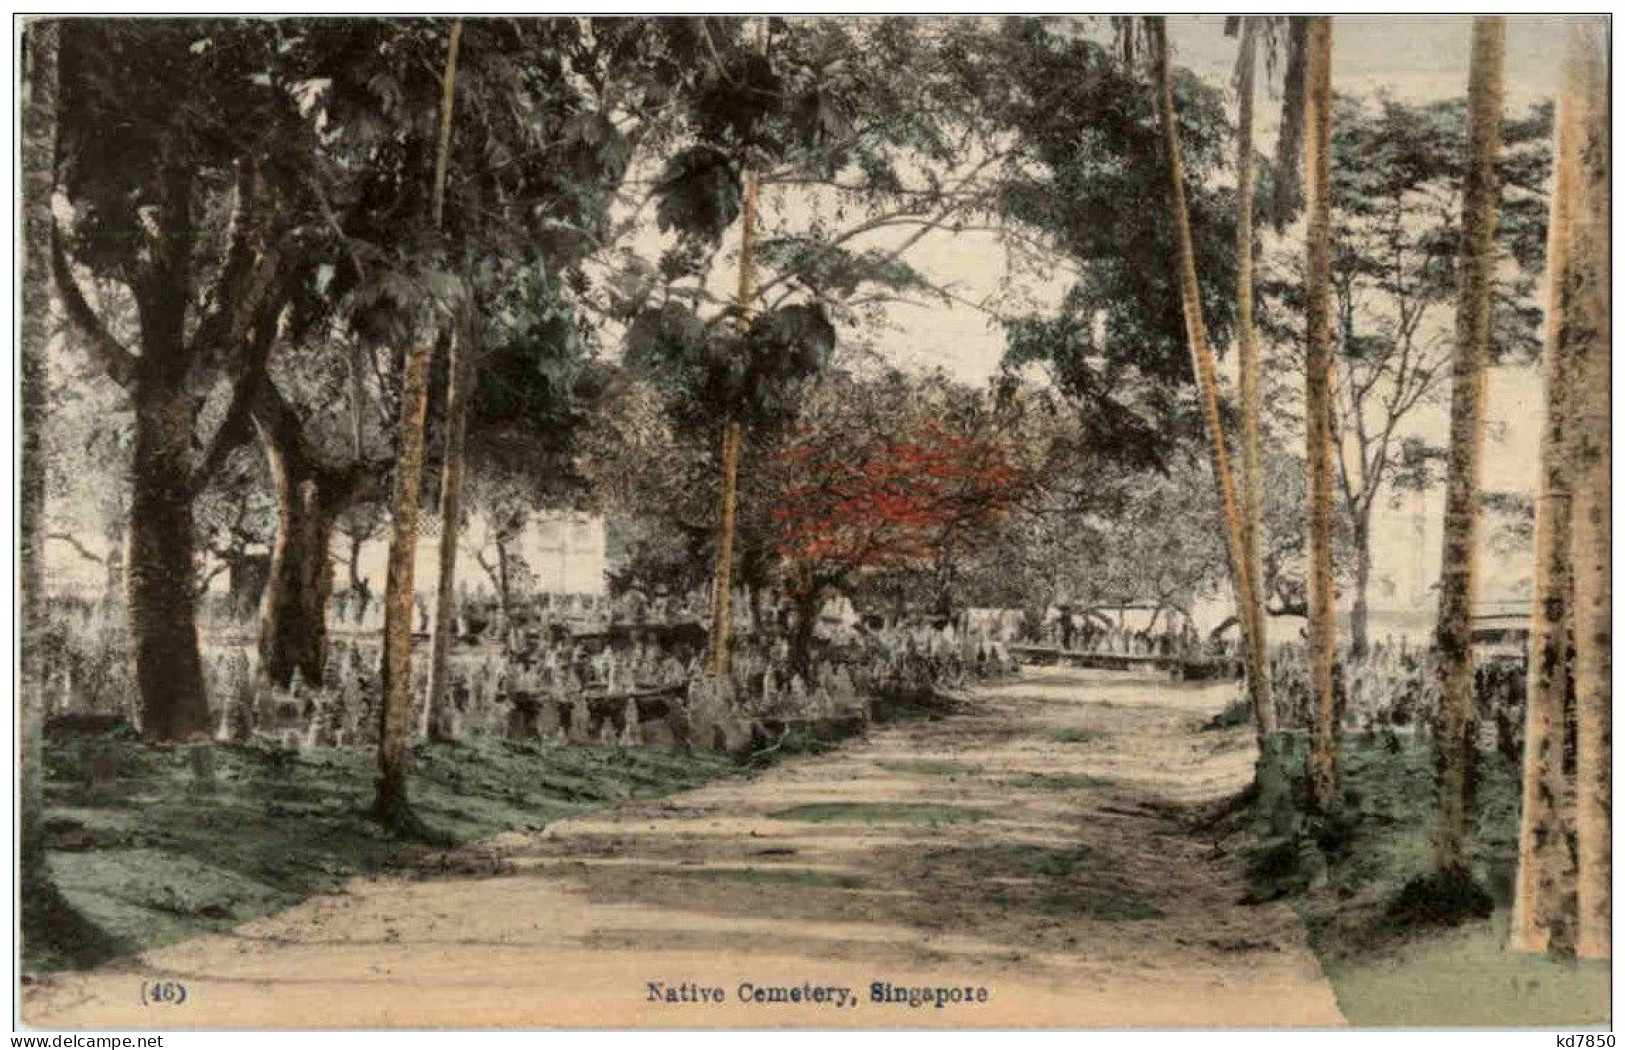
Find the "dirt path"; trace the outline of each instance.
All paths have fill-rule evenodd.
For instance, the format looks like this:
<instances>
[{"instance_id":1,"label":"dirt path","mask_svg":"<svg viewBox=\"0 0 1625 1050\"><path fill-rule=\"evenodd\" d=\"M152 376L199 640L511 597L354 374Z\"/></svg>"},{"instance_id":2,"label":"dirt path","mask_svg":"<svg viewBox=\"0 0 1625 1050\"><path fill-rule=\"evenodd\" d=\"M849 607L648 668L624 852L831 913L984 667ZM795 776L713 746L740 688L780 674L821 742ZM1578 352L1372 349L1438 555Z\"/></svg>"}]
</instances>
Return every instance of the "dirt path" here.
<instances>
[{"instance_id":1,"label":"dirt path","mask_svg":"<svg viewBox=\"0 0 1625 1050\"><path fill-rule=\"evenodd\" d=\"M24 989L24 1019L42 1028L327 1027L1063 1027L1340 1025L1343 1021L1296 918L1285 905L1241 906L1233 844L1192 832L1178 807L1223 797L1246 783L1252 756L1248 731L1197 732L1235 687L1176 684L1118 673L1043 669L978 693L958 715L883 728L830 754L788 760L764 774L492 841L459 856L459 875L356 881L349 892L92 973L57 976ZM874 983L944 990L945 1006L871 1002ZM180 980L188 996L182 1005L142 1005L154 980Z\"/></svg>"}]
</instances>

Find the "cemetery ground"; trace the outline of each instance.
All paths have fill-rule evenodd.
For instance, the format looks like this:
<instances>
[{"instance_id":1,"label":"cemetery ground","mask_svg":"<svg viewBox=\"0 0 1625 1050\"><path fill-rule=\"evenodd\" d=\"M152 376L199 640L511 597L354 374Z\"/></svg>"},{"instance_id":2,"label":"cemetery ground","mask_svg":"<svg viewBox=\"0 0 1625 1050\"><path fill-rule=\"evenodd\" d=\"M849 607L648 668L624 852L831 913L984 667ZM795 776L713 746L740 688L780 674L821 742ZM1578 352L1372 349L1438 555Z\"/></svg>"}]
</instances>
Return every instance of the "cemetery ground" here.
<instances>
[{"instance_id":1,"label":"cemetery ground","mask_svg":"<svg viewBox=\"0 0 1625 1050\"><path fill-rule=\"evenodd\" d=\"M111 786L71 744L51 748L51 861L70 900L120 940L124 953L89 972L39 972L23 988L23 1018L38 1027L581 1026L713 1027L1184 1026L1575 1024L1607 1020L1607 964L1572 965L1503 952L1505 912L1451 931L1404 928L1383 911L1426 848L1428 750L1415 742L1349 741L1345 777L1358 814L1325 869L1284 863L1244 793L1255 757L1250 728L1216 718L1234 697L1233 683L1173 683L1159 676L1030 667L1020 677L980 687L943 709L872 727L862 738L738 766L723 758L646 749L505 742L424 746L414 764L414 798L443 847L409 846L379 836L362 814L370 788L370 754L344 748L289 757L221 747L206 777L177 751L102 747L118 759ZM1509 779L1490 769L1483 778L1479 853L1493 889L1512 835ZM986 1003L914 1006L870 1002L870 985L987 988ZM753 991L808 986L852 988L857 1006L754 1001ZM145 981L181 981L185 1003L144 1005Z\"/></svg>"}]
</instances>

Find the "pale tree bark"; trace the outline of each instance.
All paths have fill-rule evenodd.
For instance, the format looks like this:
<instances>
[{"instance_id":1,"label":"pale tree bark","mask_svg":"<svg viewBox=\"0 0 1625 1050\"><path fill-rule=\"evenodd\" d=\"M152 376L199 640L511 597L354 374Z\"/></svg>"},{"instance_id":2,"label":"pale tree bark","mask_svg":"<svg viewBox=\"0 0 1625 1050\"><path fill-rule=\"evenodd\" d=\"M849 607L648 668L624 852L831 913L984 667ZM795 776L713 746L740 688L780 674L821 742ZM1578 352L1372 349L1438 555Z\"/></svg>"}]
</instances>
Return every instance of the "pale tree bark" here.
<instances>
[{"instance_id":1,"label":"pale tree bark","mask_svg":"<svg viewBox=\"0 0 1625 1050\"><path fill-rule=\"evenodd\" d=\"M1330 17L1314 17L1307 26L1305 86L1307 223L1306 230L1306 362L1305 393L1309 568L1308 590L1309 678L1314 703L1307 775L1307 801L1311 813L1326 814L1337 807L1337 704L1333 678L1336 642L1332 551L1334 526L1333 481L1334 462L1331 385L1334 367L1331 270L1332 236L1331 205L1331 90L1332 26Z\"/></svg>"},{"instance_id":2,"label":"pale tree bark","mask_svg":"<svg viewBox=\"0 0 1625 1050\"><path fill-rule=\"evenodd\" d=\"M1573 786L1564 769L1570 743L1565 706L1572 684L1573 551L1570 540L1573 481L1571 408L1576 374L1574 341L1565 338L1565 302L1578 174L1579 135L1587 104L1571 66L1557 107L1547 250L1547 295L1543 362L1545 411L1536 510L1532 614L1527 683L1518 866L1509 941L1513 950L1574 952Z\"/></svg>"},{"instance_id":3,"label":"pale tree bark","mask_svg":"<svg viewBox=\"0 0 1625 1050\"><path fill-rule=\"evenodd\" d=\"M1574 565L1574 665L1576 756L1575 809L1578 911L1576 954L1583 958L1609 958L1611 946L1611 526L1610 382L1611 378L1610 147L1609 67L1606 31L1589 21L1575 29L1569 60L1587 107L1578 135L1577 196L1572 221L1573 240L1563 291L1565 337L1574 339L1578 381L1573 405L1574 471L1572 534Z\"/></svg>"},{"instance_id":4,"label":"pale tree bark","mask_svg":"<svg viewBox=\"0 0 1625 1050\"><path fill-rule=\"evenodd\" d=\"M420 338L407 352L403 375L395 482L391 505L391 529L384 606L385 613L379 746L379 771L372 815L382 823L400 831L414 831L417 822L409 806L406 771L412 701L412 620L414 608L414 568L426 433L428 381L434 342ZM444 70L433 196L433 224L438 229L443 219L443 198L452 126L452 115L462 20L452 21Z\"/></svg>"},{"instance_id":5,"label":"pale tree bark","mask_svg":"<svg viewBox=\"0 0 1625 1050\"><path fill-rule=\"evenodd\" d=\"M461 524L467 406L474 373L471 342L472 302L449 343L449 375L439 509L440 516L439 571L428 689L424 704L424 734L435 740L449 740L454 733L448 709L448 687L449 653L455 625L457 542Z\"/></svg>"},{"instance_id":6,"label":"pale tree bark","mask_svg":"<svg viewBox=\"0 0 1625 1050\"><path fill-rule=\"evenodd\" d=\"M23 44L24 69L21 87L21 171L23 203L22 312L20 319L20 403L23 444L19 467L18 539L19 631L19 846L18 869L21 936L25 952L36 951L45 940L68 933L63 921L66 910L47 863L44 837L43 728L45 709L40 647L44 625L44 517L46 493L46 466L42 441L46 413L48 348L51 336L51 198L55 184L59 23L51 19L29 22Z\"/></svg>"},{"instance_id":7,"label":"pale tree bark","mask_svg":"<svg viewBox=\"0 0 1625 1050\"><path fill-rule=\"evenodd\" d=\"M1470 628L1477 591L1477 551L1481 497L1481 465L1485 434L1484 406L1490 341L1490 316L1498 203L1496 166L1500 145L1506 22L1497 16L1474 19L1468 91L1468 151L1463 203L1446 500L1438 618L1436 631L1440 701L1435 737L1438 810L1434 841L1434 868L1441 879L1466 877L1468 869L1468 782L1474 708L1474 669Z\"/></svg>"},{"instance_id":8,"label":"pale tree bark","mask_svg":"<svg viewBox=\"0 0 1625 1050\"><path fill-rule=\"evenodd\" d=\"M1254 239L1255 217L1254 186L1254 125L1255 81L1259 29L1257 19L1242 18L1238 67L1237 185L1237 348L1238 352L1242 467L1241 492L1242 552L1249 591L1240 605L1248 621L1243 634L1248 647L1247 680L1255 714L1267 711L1271 717L1257 721L1261 734L1274 725L1263 601L1261 546L1263 491L1260 423L1261 407L1260 365L1254 314Z\"/></svg>"},{"instance_id":9,"label":"pale tree bark","mask_svg":"<svg viewBox=\"0 0 1625 1050\"><path fill-rule=\"evenodd\" d=\"M731 625L732 573L737 510L738 466L743 437L741 421L732 418L725 426L722 449L722 488L720 505L717 559L713 589L708 668L711 675L724 675L728 672ZM755 288L754 256L758 202L758 178L756 172L748 171L744 175L737 302L742 325L748 325Z\"/></svg>"},{"instance_id":10,"label":"pale tree bark","mask_svg":"<svg viewBox=\"0 0 1625 1050\"><path fill-rule=\"evenodd\" d=\"M1175 225L1179 249L1178 261L1184 319L1208 433L1212 467L1225 526L1227 549L1232 584L1241 612L1241 623L1252 663L1262 651L1261 618L1252 613L1251 600L1258 595L1253 586L1244 549L1243 520L1218 404L1217 366L1202 313L1177 125L1175 121L1172 79L1167 46L1166 19L1156 18L1151 23L1157 78L1155 86L1171 193L1171 219ZM1253 690L1255 720L1260 739L1274 730L1274 712L1267 702L1267 691Z\"/></svg>"}]
</instances>

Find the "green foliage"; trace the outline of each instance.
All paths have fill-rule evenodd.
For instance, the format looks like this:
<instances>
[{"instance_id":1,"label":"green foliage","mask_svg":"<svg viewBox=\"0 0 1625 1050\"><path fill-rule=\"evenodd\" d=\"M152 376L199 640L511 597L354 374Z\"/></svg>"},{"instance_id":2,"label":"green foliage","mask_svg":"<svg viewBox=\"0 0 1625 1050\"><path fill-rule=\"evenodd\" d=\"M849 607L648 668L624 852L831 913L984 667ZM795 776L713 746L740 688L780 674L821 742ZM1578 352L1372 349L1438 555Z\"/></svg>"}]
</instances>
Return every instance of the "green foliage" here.
<instances>
[{"instance_id":1,"label":"green foliage","mask_svg":"<svg viewBox=\"0 0 1625 1050\"><path fill-rule=\"evenodd\" d=\"M1041 362L1077 406L1091 448L1140 466L1161 463L1172 435L1197 435L1201 422L1180 390L1194 383L1182 312L1169 180L1151 86L1103 44L1052 29L1039 19L1006 22L993 60L1002 78L979 80L994 118L1015 133L1025 165L1002 185L999 212L1048 239L1071 264L1076 279L1057 315L1016 317L1008 322L1006 361L1013 367ZM1234 316L1234 194L1216 184L1229 132L1221 94L1184 69L1176 71L1174 87L1202 306L1212 341L1225 346Z\"/></svg>"}]
</instances>

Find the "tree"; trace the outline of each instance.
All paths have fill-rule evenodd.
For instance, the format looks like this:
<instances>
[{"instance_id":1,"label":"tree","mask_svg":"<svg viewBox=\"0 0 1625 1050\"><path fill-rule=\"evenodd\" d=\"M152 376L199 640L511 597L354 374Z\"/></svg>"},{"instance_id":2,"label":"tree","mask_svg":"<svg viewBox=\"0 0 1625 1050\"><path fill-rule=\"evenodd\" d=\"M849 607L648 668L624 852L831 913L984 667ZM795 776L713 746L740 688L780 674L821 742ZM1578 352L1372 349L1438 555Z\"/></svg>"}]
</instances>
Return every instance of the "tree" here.
<instances>
[{"instance_id":1,"label":"tree","mask_svg":"<svg viewBox=\"0 0 1625 1050\"><path fill-rule=\"evenodd\" d=\"M24 435L19 476L18 578L20 595L20 667L18 779L18 883L21 937L30 947L50 940L78 944L85 963L93 961L99 933L67 905L53 879L46 854L44 831L44 743L45 697L41 662L45 607L43 556L47 469L42 446L45 425L47 361L51 332L51 196L56 180L60 22L41 19L29 21L24 33L21 111L21 166L23 205L22 312L20 320L20 405Z\"/></svg>"},{"instance_id":2,"label":"tree","mask_svg":"<svg viewBox=\"0 0 1625 1050\"><path fill-rule=\"evenodd\" d=\"M74 20L64 25L61 50L62 189L72 214L53 240L52 265L67 317L104 372L127 390L134 415L129 522L128 611L144 733L153 740L203 739L213 730L204 689L196 623L194 499L246 428L254 376L268 353L289 289L298 165L271 161L296 156L309 131L289 85L275 77L276 31L270 22ZM97 310L87 299L78 276L83 269L120 305ZM112 326L130 303L137 318L133 334ZM223 383L232 390L223 410L209 394Z\"/></svg>"},{"instance_id":3,"label":"tree","mask_svg":"<svg viewBox=\"0 0 1625 1050\"><path fill-rule=\"evenodd\" d=\"M1611 502L1610 390L1611 354L1611 272L1610 249L1611 182L1608 51L1605 34L1593 23L1576 26L1569 59L1587 105L1577 144L1577 197L1572 215L1572 238L1562 291L1564 338L1575 339L1577 392L1572 407L1574 479L1572 517L1574 556L1574 679L1576 718L1576 811L1578 922L1576 953L1583 958L1605 958L1611 954Z\"/></svg>"},{"instance_id":4,"label":"tree","mask_svg":"<svg viewBox=\"0 0 1625 1050\"><path fill-rule=\"evenodd\" d=\"M411 658L414 566L420 489L422 480L429 373L435 344L420 334L408 349L401 385L398 458L391 507L391 529L384 606L385 615L379 743L379 773L372 813L384 826L407 833L416 830L417 822L409 806L405 765L413 691ZM449 158L462 19L451 22L444 63L431 212L433 228L438 229L442 223L445 180Z\"/></svg>"},{"instance_id":5,"label":"tree","mask_svg":"<svg viewBox=\"0 0 1625 1050\"><path fill-rule=\"evenodd\" d=\"M1564 319L1578 185L1579 136L1590 100L1573 64L1568 64L1557 112L1547 257L1547 288L1543 371L1545 419L1540 445L1540 471L1535 507L1533 593L1523 758L1518 867L1509 942L1514 950L1572 953L1575 941L1572 821L1573 788L1564 768L1570 747L1569 710L1572 687L1573 597L1572 501L1574 480L1572 403L1576 396L1578 345Z\"/></svg>"},{"instance_id":6,"label":"tree","mask_svg":"<svg viewBox=\"0 0 1625 1050\"><path fill-rule=\"evenodd\" d=\"M1254 128L1255 74L1260 26L1256 19L1242 19L1237 66L1238 117L1237 126L1236 338L1239 372L1241 475L1240 496L1241 552L1250 593L1240 603L1242 614L1250 617L1243 635L1254 642L1247 675L1256 711L1273 711L1266 651L1263 566L1261 558L1261 535L1263 527L1263 455L1260 430L1261 390L1255 311L1254 242Z\"/></svg>"},{"instance_id":7,"label":"tree","mask_svg":"<svg viewBox=\"0 0 1625 1050\"><path fill-rule=\"evenodd\" d=\"M1498 191L1495 166L1500 145L1505 47L1505 19L1479 16L1473 23L1473 46L1469 77L1469 153L1462 205L1462 231L1451 406L1449 465L1436 641L1440 698L1435 737L1439 811L1434 846L1434 875L1440 887L1472 881L1467 866L1468 814L1468 772L1473 741L1474 675L1471 632L1476 590L1478 529L1481 512L1481 460L1485 436L1484 399L1489 345Z\"/></svg>"},{"instance_id":8,"label":"tree","mask_svg":"<svg viewBox=\"0 0 1625 1050\"><path fill-rule=\"evenodd\" d=\"M1333 559L1334 517L1332 482L1333 431L1330 383L1334 369L1331 306L1332 225L1331 210L1331 101L1332 22L1328 16L1310 19L1306 42L1306 138L1307 206L1305 288L1306 364L1305 373L1306 455L1308 471L1308 624L1311 692L1314 699L1307 781L1309 811L1326 815L1337 806L1336 739L1337 704L1334 689L1335 632Z\"/></svg>"},{"instance_id":9,"label":"tree","mask_svg":"<svg viewBox=\"0 0 1625 1050\"><path fill-rule=\"evenodd\" d=\"M1190 392L1198 380L1185 328L1180 267L1168 265L1181 254L1158 95L1130 65L1097 41L1066 35L1033 18L1007 22L972 83L992 121L1014 139L1013 153L999 177L998 216L1039 255L1057 260L1057 275L1072 282L1054 314L1005 314L1006 365L1014 370L1038 366L1076 406L1085 447L1132 467L1156 466L1177 442L1204 439L1204 413ZM1209 337L1221 344L1229 338L1235 318L1234 198L1218 184L1228 130L1221 95L1184 68L1169 73L1201 315Z\"/></svg>"},{"instance_id":10,"label":"tree","mask_svg":"<svg viewBox=\"0 0 1625 1050\"><path fill-rule=\"evenodd\" d=\"M1461 236L1461 212L1467 120L1462 99L1415 106L1379 96L1375 106L1347 96L1337 101L1333 140L1333 202L1336 226L1331 274L1337 346L1332 400L1338 508L1351 533L1353 564L1349 620L1351 649L1356 659L1368 650L1369 586L1373 570L1372 529L1377 510L1396 489L1433 486L1444 452L1407 432L1416 414L1436 404L1445 392L1452 343L1441 317L1454 300L1456 255ZM1523 118L1505 121L1498 171L1506 190L1501 197L1496 249L1513 264L1496 268L1491 351L1493 360L1519 359L1532 354L1538 313L1530 296L1542 252L1544 182L1547 174L1547 110L1538 106ZM1302 374L1302 275L1293 273L1265 284L1266 295L1281 307L1266 321L1287 374ZM1271 399L1281 414L1294 397L1284 391Z\"/></svg>"},{"instance_id":11,"label":"tree","mask_svg":"<svg viewBox=\"0 0 1625 1050\"><path fill-rule=\"evenodd\" d=\"M1241 614L1256 727L1261 740L1276 728L1267 685L1267 663L1259 589L1253 579L1246 547L1248 533L1243 522L1219 407L1216 359L1208 338L1202 311L1194 245L1185 198L1184 175L1174 111L1174 94L1167 47L1165 18L1153 22L1159 110L1164 131L1164 150L1171 186L1171 219L1178 233L1178 265L1181 278L1181 295L1188 340L1202 401L1212 459L1213 474L1224 519L1227 552L1233 589Z\"/></svg>"},{"instance_id":12,"label":"tree","mask_svg":"<svg viewBox=\"0 0 1625 1050\"><path fill-rule=\"evenodd\" d=\"M847 591L857 576L927 568L953 561L991 540L991 536L1033 483L1014 442L1016 428L996 425L985 407L965 406L963 395L945 386L917 387L894 376L868 387L834 379L771 466L778 483L771 513L786 589L798 614L791 640L792 665L807 670L816 615L831 591ZM957 403L971 410L939 415L932 409Z\"/></svg>"}]
</instances>

